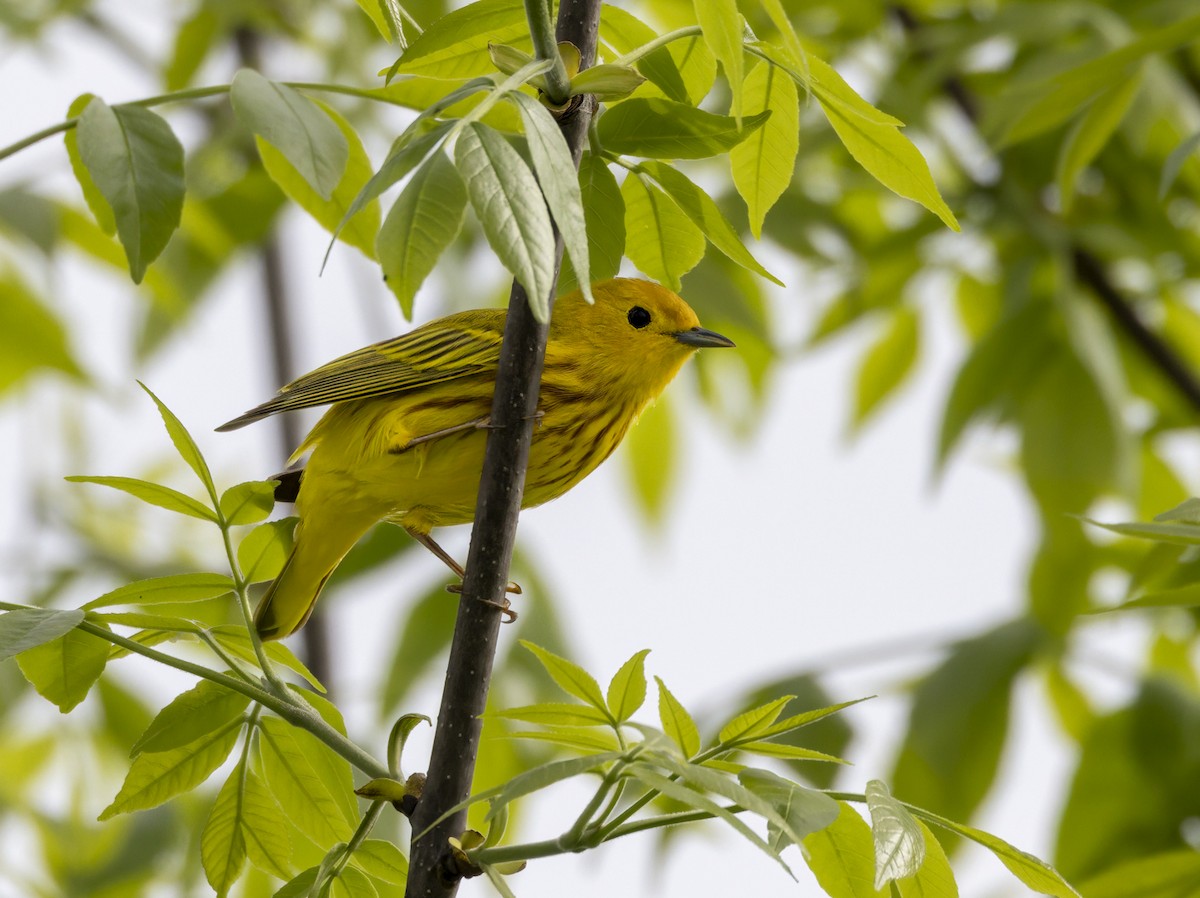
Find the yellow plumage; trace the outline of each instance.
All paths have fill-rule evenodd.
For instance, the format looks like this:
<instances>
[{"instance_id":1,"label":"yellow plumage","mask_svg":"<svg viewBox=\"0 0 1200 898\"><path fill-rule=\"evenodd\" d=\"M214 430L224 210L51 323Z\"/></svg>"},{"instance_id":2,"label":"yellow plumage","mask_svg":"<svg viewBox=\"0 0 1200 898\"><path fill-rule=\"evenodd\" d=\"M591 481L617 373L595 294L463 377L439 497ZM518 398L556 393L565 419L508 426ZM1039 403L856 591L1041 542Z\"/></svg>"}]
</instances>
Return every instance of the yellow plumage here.
<instances>
[{"instance_id":1,"label":"yellow plumage","mask_svg":"<svg viewBox=\"0 0 1200 898\"><path fill-rule=\"evenodd\" d=\"M328 577L359 538L378 520L399 524L458 571L456 564L428 537L433 527L470 522L473 518L506 312L478 309L444 317L394 339L367 347L328 363L283 388L276 397L217 429L230 430L279 412L325 404L333 404L292 457L309 453L295 505L299 517L292 554L260 603L254 619L263 639L283 638L303 625ZM732 346L731 341L700 327L693 309L671 291L643 280L614 279L594 285L595 305L588 305L577 291L558 300L551 323L522 507L536 506L566 493L611 454L644 407L663 390L693 351L702 346Z\"/></svg>"}]
</instances>

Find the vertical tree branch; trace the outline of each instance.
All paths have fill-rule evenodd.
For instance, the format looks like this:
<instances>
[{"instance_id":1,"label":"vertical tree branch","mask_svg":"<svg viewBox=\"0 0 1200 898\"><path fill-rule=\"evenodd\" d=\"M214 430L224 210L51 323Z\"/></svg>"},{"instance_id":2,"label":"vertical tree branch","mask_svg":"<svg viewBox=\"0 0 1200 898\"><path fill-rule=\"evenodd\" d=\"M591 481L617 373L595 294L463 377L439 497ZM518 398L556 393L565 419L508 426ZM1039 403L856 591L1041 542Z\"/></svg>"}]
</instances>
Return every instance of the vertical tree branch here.
<instances>
[{"instance_id":1,"label":"vertical tree branch","mask_svg":"<svg viewBox=\"0 0 1200 898\"><path fill-rule=\"evenodd\" d=\"M264 308L267 317L268 355L273 383L280 385L290 382L296 375L297 368L294 357L292 341L292 321L286 297L288 292L284 272L282 245L273 231L265 238L260 251L260 267ZM327 621L319 606L300 633L305 661L316 678L332 690L330 682L331 664ZM256 70L261 70L261 51L259 35L253 29L243 27L234 32L239 62ZM289 458L302 439L297 417L293 415L278 416L279 449L282 458Z\"/></svg>"},{"instance_id":2,"label":"vertical tree branch","mask_svg":"<svg viewBox=\"0 0 1200 898\"><path fill-rule=\"evenodd\" d=\"M524 287L515 281L511 292L471 544L425 788L412 819L414 837L419 835L449 808L468 797L473 777L484 711L498 639L501 615L524 484L548 329L533 318ZM441 822L412 844L407 898L441 898L455 894L461 875L452 863L447 840L463 832L467 815L462 811ZM594 61L599 21L600 0L561 0L557 25L557 39L573 42L580 50L583 69ZM595 104L590 96L570 108L558 122L578 167ZM556 277L564 249L560 238L556 246Z\"/></svg>"}]
</instances>

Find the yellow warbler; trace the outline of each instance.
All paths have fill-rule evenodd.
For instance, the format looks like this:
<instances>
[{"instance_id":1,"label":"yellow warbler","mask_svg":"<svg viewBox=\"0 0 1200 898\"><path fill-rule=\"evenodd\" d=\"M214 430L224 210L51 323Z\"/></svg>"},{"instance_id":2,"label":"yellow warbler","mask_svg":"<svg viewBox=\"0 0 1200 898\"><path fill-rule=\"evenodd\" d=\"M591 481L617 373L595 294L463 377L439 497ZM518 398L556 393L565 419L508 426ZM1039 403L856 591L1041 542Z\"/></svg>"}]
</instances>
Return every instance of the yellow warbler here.
<instances>
[{"instance_id":1,"label":"yellow warbler","mask_svg":"<svg viewBox=\"0 0 1200 898\"><path fill-rule=\"evenodd\" d=\"M285 637L304 625L328 577L357 540L380 519L397 523L462 577L462 568L430 537L432 527L470 522L474 514L506 312L500 310L474 310L443 317L402 336L358 350L322 366L281 389L277 396L217 429L227 431L280 412L332 403L292 458L310 452L296 495L297 523L292 553L257 607L254 623L264 640ZM612 453L643 408L661 392L696 348L733 346L729 339L700 327L695 313L681 298L663 287L641 280L613 279L594 285L595 305L587 304L578 291L557 300L551 323L522 507L538 506L567 492Z\"/></svg>"}]
</instances>

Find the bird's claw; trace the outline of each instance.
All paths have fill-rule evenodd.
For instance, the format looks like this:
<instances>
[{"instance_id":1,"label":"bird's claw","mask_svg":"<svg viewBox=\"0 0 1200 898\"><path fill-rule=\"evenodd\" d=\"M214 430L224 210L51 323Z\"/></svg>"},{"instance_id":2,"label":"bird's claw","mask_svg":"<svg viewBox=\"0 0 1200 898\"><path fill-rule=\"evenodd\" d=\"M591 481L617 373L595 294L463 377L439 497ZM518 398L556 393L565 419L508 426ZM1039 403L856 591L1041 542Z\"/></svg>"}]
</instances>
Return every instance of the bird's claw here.
<instances>
[{"instance_id":1,"label":"bird's claw","mask_svg":"<svg viewBox=\"0 0 1200 898\"><path fill-rule=\"evenodd\" d=\"M484 599L483 603L499 609L504 616L504 623L513 623L519 615L511 608L511 604L507 598L500 602ZM461 595L463 591L462 583L446 584L446 591L452 594ZM521 594L521 589L518 584L511 582L506 585L506 593Z\"/></svg>"}]
</instances>

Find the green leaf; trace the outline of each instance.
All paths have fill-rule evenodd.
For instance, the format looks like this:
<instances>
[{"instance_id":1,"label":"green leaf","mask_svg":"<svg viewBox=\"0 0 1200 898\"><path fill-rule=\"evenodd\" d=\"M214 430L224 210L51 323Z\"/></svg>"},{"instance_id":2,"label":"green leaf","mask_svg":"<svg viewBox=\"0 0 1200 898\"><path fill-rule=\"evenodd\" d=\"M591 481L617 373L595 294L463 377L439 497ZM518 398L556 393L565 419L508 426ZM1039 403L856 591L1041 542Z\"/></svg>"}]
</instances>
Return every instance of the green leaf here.
<instances>
[{"instance_id":1,"label":"green leaf","mask_svg":"<svg viewBox=\"0 0 1200 898\"><path fill-rule=\"evenodd\" d=\"M575 758L570 758L549 762L520 773L502 785L470 797L471 804L486 799L493 799L487 815L489 820L499 814L504 807L522 796L543 790L560 781L594 771L624 756L624 752L614 751Z\"/></svg>"},{"instance_id":2,"label":"green leaf","mask_svg":"<svg viewBox=\"0 0 1200 898\"><path fill-rule=\"evenodd\" d=\"M389 42L398 42L404 49L404 39L403 24L397 0L357 0L358 5L371 20L383 38Z\"/></svg>"},{"instance_id":3,"label":"green leaf","mask_svg":"<svg viewBox=\"0 0 1200 898\"><path fill-rule=\"evenodd\" d=\"M344 814L344 805L334 794L335 790L353 791L349 764L342 759L340 765L344 770L335 781L327 781L317 772L326 766L318 756L327 750L310 735L279 719L267 718L260 721L260 748L263 774L271 791L288 819L303 833L320 846L350 839L356 822Z\"/></svg>"},{"instance_id":4,"label":"green leaf","mask_svg":"<svg viewBox=\"0 0 1200 898\"><path fill-rule=\"evenodd\" d=\"M803 712L772 724L761 732L757 734L757 738L772 738L786 734L836 713L843 709L867 700L867 697L843 702L830 706Z\"/></svg>"},{"instance_id":5,"label":"green leaf","mask_svg":"<svg viewBox=\"0 0 1200 898\"><path fill-rule=\"evenodd\" d=\"M968 427L988 411L994 415L1004 411L1000 404L1022 395L1042 370L1054 347L1050 333L1052 321L1049 303L1032 302L1006 317L976 343L955 378L944 412L938 442L938 466L943 465Z\"/></svg>"},{"instance_id":6,"label":"green leaf","mask_svg":"<svg viewBox=\"0 0 1200 898\"><path fill-rule=\"evenodd\" d=\"M769 837L772 847L779 851L795 842L796 837L802 838L830 825L839 815L838 802L821 792L801 786L766 770L749 768L739 772L738 778L743 786L758 797L769 802L787 822L786 829L773 822L768 827Z\"/></svg>"},{"instance_id":7,"label":"green leaf","mask_svg":"<svg viewBox=\"0 0 1200 898\"><path fill-rule=\"evenodd\" d=\"M223 625L209 628L211 635L226 649L239 657L257 666L258 659L250 640L249 634L244 626ZM271 661L297 673L309 683L313 689L323 693L324 688L312 672L305 667L288 647L280 642L274 641L264 645L264 650ZM312 700L317 697L305 693L306 698Z\"/></svg>"},{"instance_id":8,"label":"green leaf","mask_svg":"<svg viewBox=\"0 0 1200 898\"><path fill-rule=\"evenodd\" d=\"M645 410L627 436L625 453L636 494L642 510L652 522L660 523L667 506L677 462L676 427L669 402L661 397Z\"/></svg>"},{"instance_id":9,"label":"green leaf","mask_svg":"<svg viewBox=\"0 0 1200 898\"><path fill-rule=\"evenodd\" d=\"M846 802L837 802L841 812L830 825L805 837L803 844L803 856L824 892L832 898L884 898L885 893L876 890L873 885L875 876L871 830L861 816Z\"/></svg>"},{"instance_id":10,"label":"green leaf","mask_svg":"<svg viewBox=\"0 0 1200 898\"><path fill-rule=\"evenodd\" d=\"M183 148L165 120L145 107L126 105L111 107L98 98L93 98L79 116L77 130L79 155L97 189L111 208L118 237L125 250L131 276L135 283L141 283L147 267L163 251L180 222L185 190Z\"/></svg>"},{"instance_id":11,"label":"green leaf","mask_svg":"<svg viewBox=\"0 0 1200 898\"><path fill-rule=\"evenodd\" d=\"M878 780L870 780L865 789L867 806L871 817L874 842L875 871L874 888L881 889L891 882L915 875L924 863L926 852L925 838L919 824L902 804L892 797L885 784Z\"/></svg>"},{"instance_id":12,"label":"green leaf","mask_svg":"<svg viewBox=\"0 0 1200 898\"><path fill-rule=\"evenodd\" d=\"M582 158L578 176L586 226L591 280L595 283L617 275L625 247L625 207L620 188L615 177L603 159L588 153ZM563 295L577 288L578 278L567 257L563 262L558 284L558 293Z\"/></svg>"},{"instance_id":13,"label":"green leaf","mask_svg":"<svg viewBox=\"0 0 1200 898\"><path fill-rule=\"evenodd\" d=\"M703 233L667 194L655 185L647 183L637 173L630 173L622 184L621 193L625 206L626 253L639 269L676 291L681 290L681 277L697 265L704 254L705 240Z\"/></svg>"},{"instance_id":14,"label":"green leaf","mask_svg":"<svg viewBox=\"0 0 1200 898\"><path fill-rule=\"evenodd\" d=\"M488 716L550 726L587 726L610 725L611 721L608 714L590 706L561 702L545 702L490 712Z\"/></svg>"},{"instance_id":15,"label":"green leaf","mask_svg":"<svg viewBox=\"0 0 1200 898\"><path fill-rule=\"evenodd\" d=\"M741 125L732 117L707 112L686 104L659 98L631 98L609 109L598 119L597 130L602 146L610 152L658 159L700 159L724 153L745 140L768 120L769 112L744 117Z\"/></svg>"},{"instance_id":16,"label":"green leaf","mask_svg":"<svg viewBox=\"0 0 1200 898\"><path fill-rule=\"evenodd\" d=\"M1159 185L1159 199L1163 200L1177 178L1184 165L1200 145L1200 131L1197 132L1186 138L1173 150L1164 162Z\"/></svg>"},{"instance_id":17,"label":"green leaf","mask_svg":"<svg viewBox=\"0 0 1200 898\"><path fill-rule=\"evenodd\" d=\"M155 402L171 440L178 453L197 475L206 488L210 496L215 500L217 493L209 468L193 438L175 415L146 385L139 382L140 386Z\"/></svg>"},{"instance_id":18,"label":"green leaf","mask_svg":"<svg viewBox=\"0 0 1200 898\"><path fill-rule=\"evenodd\" d=\"M312 888L315 884L320 870L316 865L305 870L291 879L273 894L272 898L310 898Z\"/></svg>"},{"instance_id":19,"label":"green leaf","mask_svg":"<svg viewBox=\"0 0 1200 898\"><path fill-rule=\"evenodd\" d=\"M351 857L351 862L374 878L389 884L401 886L406 883L409 868L407 859L393 843L379 839L368 839L361 844Z\"/></svg>"},{"instance_id":20,"label":"green leaf","mask_svg":"<svg viewBox=\"0 0 1200 898\"><path fill-rule=\"evenodd\" d=\"M785 285L768 271L751 255L742 242L740 237L709 195L683 174L668 164L648 160L639 167L654 179L714 246L737 264L766 278L780 286Z\"/></svg>"},{"instance_id":21,"label":"green leaf","mask_svg":"<svg viewBox=\"0 0 1200 898\"><path fill-rule=\"evenodd\" d=\"M547 108L538 101L519 91L506 95L520 110L529 151L538 182L550 212L564 242L565 254L570 260L574 270L587 275L578 282L585 299L592 304L589 244L578 176L568 147L561 131Z\"/></svg>"},{"instance_id":22,"label":"green leaf","mask_svg":"<svg viewBox=\"0 0 1200 898\"><path fill-rule=\"evenodd\" d=\"M651 650L645 649L636 653L622 665L609 683L606 699L608 708L614 718L619 722L623 722L631 718L642 706L646 698L647 684L644 668L645 659Z\"/></svg>"},{"instance_id":23,"label":"green leaf","mask_svg":"<svg viewBox=\"0 0 1200 898\"><path fill-rule=\"evenodd\" d=\"M897 882L900 898L960 898L953 871L943 848L935 836L923 822L916 819L915 823L924 839L926 854L924 862L914 876Z\"/></svg>"},{"instance_id":24,"label":"green leaf","mask_svg":"<svg viewBox=\"0 0 1200 898\"><path fill-rule=\"evenodd\" d=\"M607 714L607 706L596 680L581 667L549 651L526 640L520 640L521 645L534 655L553 679L563 690L602 712Z\"/></svg>"},{"instance_id":25,"label":"green leaf","mask_svg":"<svg viewBox=\"0 0 1200 898\"><path fill-rule=\"evenodd\" d=\"M1111 524L1085 519L1094 525L1118 534L1178 545L1200 545L1200 528L1192 524L1157 523L1119 523Z\"/></svg>"},{"instance_id":26,"label":"green leaf","mask_svg":"<svg viewBox=\"0 0 1200 898\"><path fill-rule=\"evenodd\" d=\"M1009 710L1014 680L1032 658L1042 639L1040 628L1030 620L1019 619L957 644L944 661L916 687L908 725L892 781L895 792L920 805L936 807L957 819L968 819L987 793L995 777L1007 731Z\"/></svg>"},{"instance_id":27,"label":"green leaf","mask_svg":"<svg viewBox=\"0 0 1200 898\"><path fill-rule=\"evenodd\" d=\"M291 846L284 817L278 804L253 772L245 770L240 762L218 794L201 836L201 860L208 880L219 896L225 896L240 874L247 856L255 866L280 879L287 879L290 874Z\"/></svg>"},{"instance_id":28,"label":"green leaf","mask_svg":"<svg viewBox=\"0 0 1200 898\"><path fill-rule=\"evenodd\" d=\"M63 637L77 627L84 619L84 612L78 609L60 610L37 608L24 608L6 612L0 618L0 661Z\"/></svg>"},{"instance_id":29,"label":"green leaf","mask_svg":"<svg viewBox=\"0 0 1200 898\"><path fill-rule=\"evenodd\" d=\"M219 729L210 731L198 739L180 747L166 751L142 753L135 758L119 792L112 802L97 819L103 821L123 813L155 807L175 796L191 790L202 783L223 764L236 743L242 728L242 721L236 718Z\"/></svg>"},{"instance_id":30,"label":"green leaf","mask_svg":"<svg viewBox=\"0 0 1200 898\"><path fill-rule=\"evenodd\" d=\"M656 790L665 796L685 805L708 813L724 822L778 863L791 875L790 869L780 856L778 851L765 841L737 816L699 792L682 784L661 775L647 765L641 764L632 764L629 768L629 774L644 785Z\"/></svg>"},{"instance_id":31,"label":"green leaf","mask_svg":"<svg viewBox=\"0 0 1200 898\"><path fill-rule=\"evenodd\" d=\"M204 601L230 594L235 588L233 581L226 575L211 573L190 573L141 580L122 586L81 606L86 610L117 605L151 605L169 603L187 603Z\"/></svg>"},{"instance_id":32,"label":"green leaf","mask_svg":"<svg viewBox=\"0 0 1200 898\"><path fill-rule=\"evenodd\" d=\"M920 322L917 312L908 305L900 305L893 310L884 330L863 356L856 380L853 424L855 428L860 428L880 406L911 374L919 352L920 333L919 328Z\"/></svg>"},{"instance_id":33,"label":"green leaf","mask_svg":"<svg viewBox=\"0 0 1200 898\"><path fill-rule=\"evenodd\" d=\"M602 102L624 99L648 79L632 66L605 64L598 64L590 67L572 78L570 84L570 95L592 94Z\"/></svg>"},{"instance_id":34,"label":"green leaf","mask_svg":"<svg viewBox=\"0 0 1200 898\"><path fill-rule=\"evenodd\" d=\"M10 271L0 270L0 293L3 297L0 307L0 393L19 383L33 372L43 369L57 370L79 380L87 379L73 356L68 343L67 333L60 321L26 283Z\"/></svg>"},{"instance_id":35,"label":"green leaf","mask_svg":"<svg viewBox=\"0 0 1200 898\"><path fill-rule=\"evenodd\" d=\"M675 697L660 678L655 677L659 694L659 715L664 731L680 748L685 758L691 758L700 751L700 738L698 729L693 719L687 710Z\"/></svg>"},{"instance_id":36,"label":"green leaf","mask_svg":"<svg viewBox=\"0 0 1200 898\"><path fill-rule=\"evenodd\" d=\"M755 67L746 79L744 93L744 112L751 116L770 110L771 117L744 141L730 150L730 161L734 185L747 205L751 232L761 240L763 219L791 182L799 147L799 117L798 92L794 81L774 65L763 63Z\"/></svg>"},{"instance_id":37,"label":"green leaf","mask_svg":"<svg viewBox=\"0 0 1200 898\"><path fill-rule=\"evenodd\" d=\"M193 688L180 694L158 713L130 750L131 758L143 752L160 752L180 748L212 732L222 730L242 715L249 703L249 698L212 681L202 680Z\"/></svg>"},{"instance_id":38,"label":"green leaf","mask_svg":"<svg viewBox=\"0 0 1200 898\"><path fill-rule=\"evenodd\" d=\"M347 866L341 870L331 882L329 894L330 898L377 898L378 892L368 877L354 866Z\"/></svg>"},{"instance_id":39,"label":"green leaf","mask_svg":"<svg viewBox=\"0 0 1200 898\"><path fill-rule=\"evenodd\" d=\"M296 517L290 517L275 521L271 521L258 525L246 535L238 545L237 550L238 565L246 582L251 583L272 580L280 573L292 549Z\"/></svg>"},{"instance_id":40,"label":"green leaf","mask_svg":"<svg viewBox=\"0 0 1200 898\"><path fill-rule=\"evenodd\" d=\"M227 489L222 495L218 506L227 525L241 525L257 523L267 518L274 507L274 497L277 481L253 481L241 483Z\"/></svg>"},{"instance_id":41,"label":"green leaf","mask_svg":"<svg viewBox=\"0 0 1200 898\"><path fill-rule=\"evenodd\" d=\"M919 808L908 805L910 811L915 815L942 828L980 844L989 850L1025 885L1036 892L1056 898L1081 898L1080 894L1052 867L1034 856L1020 850L994 835L950 820Z\"/></svg>"},{"instance_id":42,"label":"green leaf","mask_svg":"<svg viewBox=\"0 0 1200 898\"><path fill-rule=\"evenodd\" d=\"M1200 854L1190 848L1138 857L1111 867L1098 875L1082 883L1080 891L1089 898L1190 898L1196 894L1196 885L1200 880Z\"/></svg>"},{"instance_id":43,"label":"green leaf","mask_svg":"<svg viewBox=\"0 0 1200 898\"><path fill-rule=\"evenodd\" d=\"M744 740L755 739L767 734L786 705L793 700L794 696L786 695L739 714L722 727L718 735L718 743L726 744Z\"/></svg>"},{"instance_id":44,"label":"green leaf","mask_svg":"<svg viewBox=\"0 0 1200 898\"><path fill-rule=\"evenodd\" d=\"M1028 139L1056 127L1069 118L1092 98L1113 86L1133 78L1134 71L1149 55L1168 52L1193 40L1200 34L1200 15L1191 15L1139 37L1120 47L1073 68L1054 74L1043 80L1018 86L996 106L1002 110L1018 104L1020 111L1009 119L999 131L998 144L1003 147Z\"/></svg>"},{"instance_id":45,"label":"green leaf","mask_svg":"<svg viewBox=\"0 0 1200 898\"><path fill-rule=\"evenodd\" d=\"M39 694L58 707L62 713L67 713L83 700L103 671L109 656L110 642L79 629L71 629L62 636L21 652L15 657L22 673Z\"/></svg>"},{"instance_id":46,"label":"green leaf","mask_svg":"<svg viewBox=\"0 0 1200 898\"><path fill-rule=\"evenodd\" d=\"M223 19L214 9L200 4L190 17L183 21L176 30L171 53L163 74L164 85L167 91L173 92L186 88L192 81L200 67L209 55L224 24Z\"/></svg>"},{"instance_id":47,"label":"green leaf","mask_svg":"<svg viewBox=\"0 0 1200 898\"><path fill-rule=\"evenodd\" d=\"M129 494L149 504L193 517L216 523L216 514L205 504L169 487L133 478L113 476L90 476L76 475L65 477L67 481L77 483L89 483L107 486Z\"/></svg>"},{"instance_id":48,"label":"green leaf","mask_svg":"<svg viewBox=\"0 0 1200 898\"><path fill-rule=\"evenodd\" d=\"M535 318L542 323L549 321L549 302L554 284L555 267L555 242L548 211L535 178L520 156L499 132L473 121L461 133L455 146L456 164L466 182L469 196L490 245L505 266L525 288Z\"/></svg>"},{"instance_id":49,"label":"green leaf","mask_svg":"<svg viewBox=\"0 0 1200 898\"><path fill-rule=\"evenodd\" d=\"M380 225L380 210L378 202L368 201L360 204L357 209L350 209L372 176L372 165L359 137L349 122L331 107L318 101L313 101L332 122L345 145L342 174L327 194L314 188L307 177L286 154L262 137L256 137L256 143L265 171L285 194L305 210L336 239L356 248L370 259L375 259L375 244Z\"/></svg>"},{"instance_id":50,"label":"green leaf","mask_svg":"<svg viewBox=\"0 0 1200 898\"><path fill-rule=\"evenodd\" d=\"M740 124L743 110L742 96L744 75L743 42L743 23L735 0L694 0L694 10L706 42L721 65L729 84L732 98L731 111Z\"/></svg>"},{"instance_id":51,"label":"green leaf","mask_svg":"<svg viewBox=\"0 0 1200 898\"><path fill-rule=\"evenodd\" d=\"M1141 86L1143 76L1140 71L1136 76L1120 82L1102 93L1094 99L1064 140L1058 158L1056 180L1063 212L1070 212L1078 176L1095 158L1108 142L1130 108Z\"/></svg>"},{"instance_id":52,"label":"green leaf","mask_svg":"<svg viewBox=\"0 0 1200 898\"><path fill-rule=\"evenodd\" d=\"M528 29L521 0L480 0L452 11L433 22L409 47L400 60L395 72L445 79L461 79L492 72L492 66L487 48L489 43L512 44L523 38L528 39Z\"/></svg>"},{"instance_id":53,"label":"green leaf","mask_svg":"<svg viewBox=\"0 0 1200 898\"><path fill-rule=\"evenodd\" d=\"M763 741L755 741L738 745L738 750L759 755L784 759L802 761L815 761L839 764L847 764L851 762L830 754L794 745Z\"/></svg>"},{"instance_id":54,"label":"green leaf","mask_svg":"<svg viewBox=\"0 0 1200 898\"><path fill-rule=\"evenodd\" d=\"M442 141L453 126L453 122L440 122L432 125L428 120L418 117L394 142L385 161L377 172L372 175L352 201L334 232L335 238L343 226L364 207L406 176ZM468 96L491 82L484 82L466 86L453 93Z\"/></svg>"},{"instance_id":55,"label":"green leaf","mask_svg":"<svg viewBox=\"0 0 1200 898\"><path fill-rule=\"evenodd\" d=\"M269 80L251 69L241 69L235 74L231 87L231 100L235 113L242 124L280 152L301 177L310 185L321 199L329 201L346 172L350 149L347 139L340 126L314 102L286 85Z\"/></svg>"},{"instance_id":56,"label":"green leaf","mask_svg":"<svg viewBox=\"0 0 1200 898\"><path fill-rule=\"evenodd\" d=\"M577 727L557 726L550 730L534 731L518 731L504 734L507 738L546 742L589 754L594 754L616 750L620 747L613 731L589 730Z\"/></svg>"},{"instance_id":57,"label":"green leaf","mask_svg":"<svg viewBox=\"0 0 1200 898\"><path fill-rule=\"evenodd\" d=\"M64 141L73 174L81 189L85 202L102 231L109 236L116 235L116 223L112 208L98 188L81 156L78 146L78 133L75 127L64 132ZM97 98L92 93L84 93L71 102L67 112L67 119L78 117L92 100Z\"/></svg>"},{"instance_id":58,"label":"green leaf","mask_svg":"<svg viewBox=\"0 0 1200 898\"><path fill-rule=\"evenodd\" d=\"M459 172L441 150L437 150L412 177L390 210L378 235L377 250L387 285L397 298L405 319L411 319L414 297L442 253L453 241L461 229L467 201L467 189Z\"/></svg>"}]
</instances>

